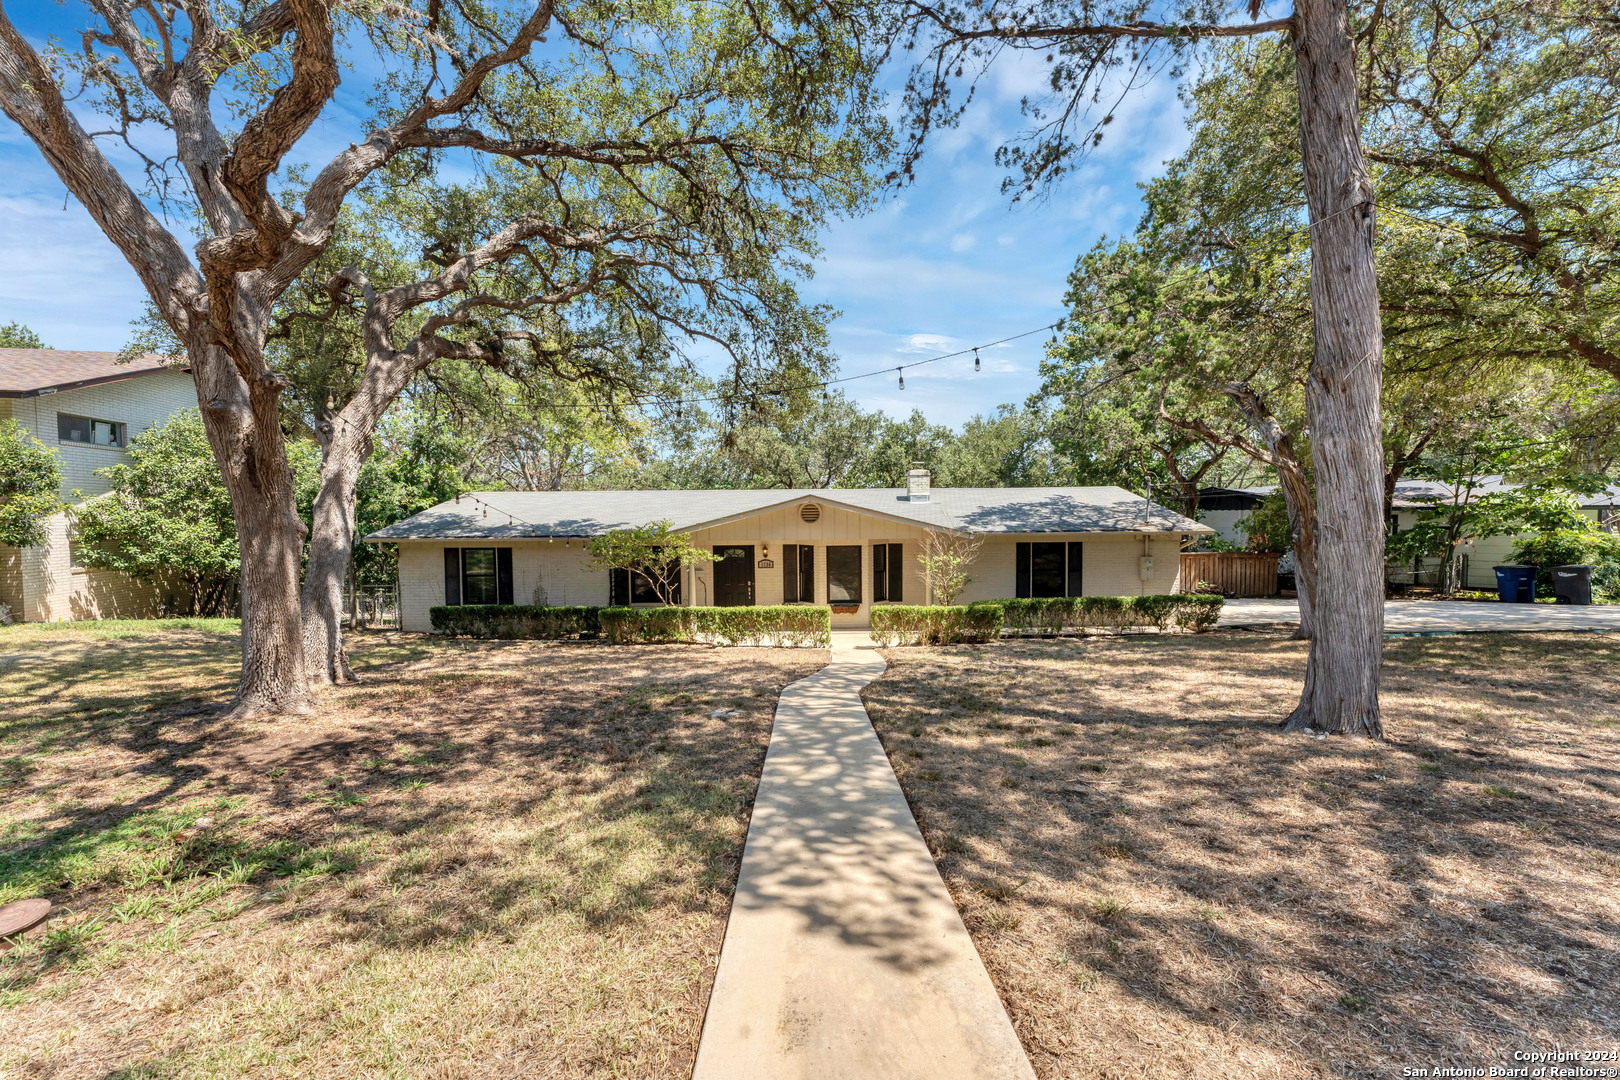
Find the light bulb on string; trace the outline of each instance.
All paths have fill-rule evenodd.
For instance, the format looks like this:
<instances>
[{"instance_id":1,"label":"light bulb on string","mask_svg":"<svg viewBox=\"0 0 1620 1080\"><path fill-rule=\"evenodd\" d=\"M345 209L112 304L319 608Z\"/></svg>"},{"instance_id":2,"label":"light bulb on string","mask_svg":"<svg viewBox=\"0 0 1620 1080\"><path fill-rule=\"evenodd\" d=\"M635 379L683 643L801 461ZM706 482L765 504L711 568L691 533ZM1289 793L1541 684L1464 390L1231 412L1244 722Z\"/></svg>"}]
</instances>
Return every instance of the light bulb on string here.
<instances>
[{"instance_id":1,"label":"light bulb on string","mask_svg":"<svg viewBox=\"0 0 1620 1080\"><path fill-rule=\"evenodd\" d=\"M974 348L974 369L976 373L981 371L981 362L978 348Z\"/></svg>"},{"instance_id":2,"label":"light bulb on string","mask_svg":"<svg viewBox=\"0 0 1620 1080\"><path fill-rule=\"evenodd\" d=\"M903 373L903 368L897 368L897 372L899 373L898 384L898 388L902 391L905 387Z\"/></svg>"}]
</instances>

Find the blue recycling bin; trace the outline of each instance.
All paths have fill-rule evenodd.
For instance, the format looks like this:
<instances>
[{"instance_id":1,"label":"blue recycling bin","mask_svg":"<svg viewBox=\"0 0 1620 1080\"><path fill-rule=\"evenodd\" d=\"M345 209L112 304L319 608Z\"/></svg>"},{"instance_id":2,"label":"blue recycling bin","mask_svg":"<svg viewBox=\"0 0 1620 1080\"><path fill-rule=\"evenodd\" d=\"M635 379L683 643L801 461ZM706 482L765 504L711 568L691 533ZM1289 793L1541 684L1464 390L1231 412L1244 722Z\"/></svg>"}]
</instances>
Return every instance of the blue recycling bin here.
<instances>
[{"instance_id":1,"label":"blue recycling bin","mask_svg":"<svg viewBox=\"0 0 1620 1080\"><path fill-rule=\"evenodd\" d=\"M1537 567L1524 565L1499 565L1494 567L1498 585L1499 597L1502 602L1533 603Z\"/></svg>"}]
</instances>

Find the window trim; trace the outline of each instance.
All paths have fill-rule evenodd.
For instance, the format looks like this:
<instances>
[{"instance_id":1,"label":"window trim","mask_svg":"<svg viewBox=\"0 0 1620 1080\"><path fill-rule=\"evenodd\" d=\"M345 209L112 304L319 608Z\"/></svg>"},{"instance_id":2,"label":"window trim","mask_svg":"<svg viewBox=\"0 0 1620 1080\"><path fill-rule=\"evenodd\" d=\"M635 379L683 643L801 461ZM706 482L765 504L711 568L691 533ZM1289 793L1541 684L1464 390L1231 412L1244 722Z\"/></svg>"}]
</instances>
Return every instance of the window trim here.
<instances>
[{"instance_id":1,"label":"window trim","mask_svg":"<svg viewBox=\"0 0 1620 1080\"><path fill-rule=\"evenodd\" d=\"M84 447L121 452L128 450L128 427L127 423L80 414L57 411L58 445ZM90 431L92 438L89 442L64 437L64 420L76 420L83 421L91 425ZM106 444L95 442L93 438L95 424L103 424L113 428L118 441Z\"/></svg>"},{"instance_id":2,"label":"window trim","mask_svg":"<svg viewBox=\"0 0 1620 1080\"><path fill-rule=\"evenodd\" d=\"M864 603L863 581L865 565L863 544L853 544L851 545L827 545L825 558L827 566L827 602L829 606L858 606ZM833 595L834 583L834 552L845 558L852 552L855 560L855 574L853 598L835 599ZM850 590L847 582L838 582L847 594Z\"/></svg>"},{"instance_id":3,"label":"window trim","mask_svg":"<svg viewBox=\"0 0 1620 1080\"><path fill-rule=\"evenodd\" d=\"M814 603L815 585L815 544L786 543L781 546L783 567L783 603Z\"/></svg>"},{"instance_id":4,"label":"window trim","mask_svg":"<svg viewBox=\"0 0 1620 1080\"><path fill-rule=\"evenodd\" d=\"M873 554L873 603L904 603L904 545L900 542L874 542L872 546Z\"/></svg>"},{"instance_id":5,"label":"window trim","mask_svg":"<svg viewBox=\"0 0 1620 1080\"><path fill-rule=\"evenodd\" d=\"M446 546L444 550L445 606L493 606L513 604L513 549L509 547L472 547ZM489 602L469 603L468 596L465 552L472 550L491 551L494 559L491 574L495 584L495 598Z\"/></svg>"},{"instance_id":6,"label":"window trim","mask_svg":"<svg viewBox=\"0 0 1620 1080\"><path fill-rule=\"evenodd\" d=\"M1084 541L1044 541L1017 541L1015 551L1015 598L1035 598L1034 587L1034 544L1055 544L1063 550L1062 591L1054 596L1083 596Z\"/></svg>"},{"instance_id":7,"label":"window trim","mask_svg":"<svg viewBox=\"0 0 1620 1080\"><path fill-rule=\"evenodd\" d=\"M461 587L463 602L469 606L491 606L499 603L499 556L495 547L470 547L461 549ZM471 552L486 552L490 554L490 566L487 576L491 584L494 599L489 601L471 601L469 583L475 575L469 574L467 555ZM483 579L487 575L481 573L476 575L477 579Z\"/></svg>"}]
</instances>

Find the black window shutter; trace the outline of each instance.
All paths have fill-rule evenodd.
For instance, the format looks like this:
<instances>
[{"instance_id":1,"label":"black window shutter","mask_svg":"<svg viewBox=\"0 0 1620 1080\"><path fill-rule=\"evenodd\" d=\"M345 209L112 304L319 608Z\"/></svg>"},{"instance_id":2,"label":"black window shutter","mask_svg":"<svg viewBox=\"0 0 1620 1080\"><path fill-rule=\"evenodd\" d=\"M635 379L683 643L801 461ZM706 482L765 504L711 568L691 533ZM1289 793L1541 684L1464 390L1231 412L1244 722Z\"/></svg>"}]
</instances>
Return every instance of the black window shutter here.
<instances>
[{"instance_id":1,"label":"black window shutter","mask_svg":"<svg viewBox=\"0 0 1620 1080\"><path fill-rule=\"evenodd\" d=\"M904 603L903 590L904 565L903 560L903 544L896 543L888 545L888 594L890 602Z\"/></svg>"},{"instance_id":2,"label":"black window shutter","mask_svg":"<svg viewBox=\"0 0 1620 1080\"><path fill-rule=\"evenodd\" d=\"M513 569L513 548L500 546L497 550L497 603L510 606L514 602Z\"/></svg>"},{"instance_id":3,"label":"black window shutter","mask_svg":"<svg viewBox=\"0 0 1620 1080\"><path fill-rule=\"evenodd\" d=\"M815 548L811 545L800 545L799 550L800 576L799 581L799 599L806 602L815 603Z\"/></svg>"},{"instance_id":4,"label":"black window shutter","mask_svg":"<svg viewBox=\"0 0 1620 1080\"><path fill-rule=\"evenodd\" d=\"M792 544L783 545L782 553L783 557L783 595L784 603L790 603L797 602L800 598L798 594L799 566L798 554L799 550L798 545Z\"/></svg>"},{"instance_id":5,"label":"black window shutter","mask_svg":"<svg viewBox=\"0 0 1620 1080\"><path fill-rule=\"evenodd\" d=\"M1015 572L1015 598L1027 598L1031 596L1031 544L1027 542L1017 542L1016 547Z\"/></svg>"},{"instance_id":6,"label":"black window shutter","mask_svg":"<svg viewBox=\"0 0 1620 1080\"><path fill-rule=\"evenodd\" d=\"M888 545L881 543L873 544L873 601L886 601L890 600L888 588Z\"/></svg>"},{"instance_id":7,"label":"black window shutter","mask_svg":"<svg viewBox=\"0 0 1620 1080\"><path fill-rule=\"evenodd\" d=\"M610 587L609 606L627 606L630 602L630 578L628 569L610 569Z\"/></svg>"},{"instance_id":8,"label":"black window shutter","mask_svg":"<svg viewBox=\"0 0 1620 1080\"><path fill-rule=\"evenodd\" d=\"M449 606L461 605L461 582L460 549L446 547L444 551L445 591L445 603Z\"/></svg>"},{"instance_id":9,"label":"black window shutter","mask_svg":"<svg viewBox=\"0 0 1620 1080\"><path fill-rule=\"evenodd\" d=\"M1069 542L1067 556L1067 596L1076 597L1083 595L1083 542Z\"/></svg>"}]
</instances>

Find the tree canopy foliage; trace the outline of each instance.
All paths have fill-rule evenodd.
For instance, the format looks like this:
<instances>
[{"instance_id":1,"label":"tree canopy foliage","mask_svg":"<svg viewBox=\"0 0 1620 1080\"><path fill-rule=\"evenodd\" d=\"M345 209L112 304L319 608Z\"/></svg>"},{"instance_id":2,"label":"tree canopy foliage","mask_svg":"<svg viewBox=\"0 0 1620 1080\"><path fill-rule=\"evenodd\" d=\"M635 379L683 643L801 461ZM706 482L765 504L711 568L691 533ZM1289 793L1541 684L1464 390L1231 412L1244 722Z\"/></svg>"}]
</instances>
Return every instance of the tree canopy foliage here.
<instances>
[{"instance_id":1,"label":"tree canopy foliage","mask_svg":"<svg viewBox=\"0 0 1620 1080\"><path fill-rule=\"evenodd\" d=\"M77 559L87 567L119 571L160 588L180 614L206 616L228 614L236 608L236 591L241 569L241 554L229 493L219 472L198 411L189 409L139 434L128 447L129 460L97 471L111 483L109 492L84 501L73 509ZM318 462L313 443L292 443L290 457L305 516L314 495Z\"/></svg>"},{"instance_id":2,"label":"tree canopy foliage","mask_svg":"<svg viewBox=\"0 0 1620 1080\"><path fill-rule=\"evenodd\" d=\"M0 545L15 547L35 546L44 542L44 520L63 507L60 497L61 471L57 453L42 443L15 419L0 420Z\"/></svg>"},{"instance_id":3,"label":"tree canopy foliage","mask_svg":"<svg viewBox=\"0 0 1620 1080\"><path fill-rule=\"evenodd\" d=\"M0 348L22 348L45 349L49 348L37 334L27 326L17 321L13 321L4 325L0 325Z\"/></svg>"}]
</instances>

